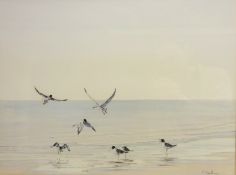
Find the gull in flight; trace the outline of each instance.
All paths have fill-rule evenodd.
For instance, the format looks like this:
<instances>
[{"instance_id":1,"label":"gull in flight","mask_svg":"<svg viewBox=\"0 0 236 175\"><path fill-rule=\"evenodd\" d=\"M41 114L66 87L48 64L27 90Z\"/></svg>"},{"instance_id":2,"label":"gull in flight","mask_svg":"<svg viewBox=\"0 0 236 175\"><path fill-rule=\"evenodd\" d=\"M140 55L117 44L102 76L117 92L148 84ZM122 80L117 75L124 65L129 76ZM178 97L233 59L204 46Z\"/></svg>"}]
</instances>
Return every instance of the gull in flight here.
<instances>
[{"instance_id":1,"label":"gull in flight","mask_svg":"<svg viewBox=\"0 0 236 175\"><path fill-rule=\"evenodd\" d=\"M77 127L77 134L79 135L82 131L84 127L84 126L90 128L95 132L96 132L95 128L91 125L92 124L88 122L87 119L83 119L83 122L81 122L78 124L71 125L74 127Z\"/></svg>"},{"instance_id":2,"label":"gull in flight","mask_svg":"<svg viewBox=\"0 0 236 175\"><path fill-rule=\"evenodd\" d=\"M116 90L116 88L113 93L104 103L100 105L97 101L90 96L85 88L84 89L84 90L87 95L91 100L95 102L96 106L93 107L93 109L98 108L101 110L104 115L107 113L107 108L106 107L113 98L115 96Z\"/></svg>"},{"instance_id":3,"label":"gull in flight","mask_svg":"<svg viewBox=\"0 0 236 175\"><path fill-rule=\"evenodd\" d=\"M57 147L58 149L58 153L59 155L62 151L63 152L64 149L68 149L66 150L70 151L70 149L68 145L66 144L60 145L58 144L60 143L56 142L50 147Z\"/></svg>"},{"instance_id":4,"label":"gull in flight","mask_svg":"<svg viewBox=\"0 0 236 175\"><path fill-rule=\"evenodd\" d=\"M165 140L164 139L160 139L161 142L165 144L164 145L166 149L166 154L168 150L168 149L172 148L178 145L173 145L169 143L165 142Z\"/></svg>"},{"instance_id":5,"label":"gull in flight","mask_svg":"<svg viewBox=\"0 0 236 175\"><path fill-rule=\"evenodd\" d=\"M46 104L51 100L52 101L67 101L67 99L64 99L62 100L54 98L50 93L50 95L46 95L42 93L35 87L36 92L44 98L43 101L44 106Z\"/></svg>"}]
</instances>

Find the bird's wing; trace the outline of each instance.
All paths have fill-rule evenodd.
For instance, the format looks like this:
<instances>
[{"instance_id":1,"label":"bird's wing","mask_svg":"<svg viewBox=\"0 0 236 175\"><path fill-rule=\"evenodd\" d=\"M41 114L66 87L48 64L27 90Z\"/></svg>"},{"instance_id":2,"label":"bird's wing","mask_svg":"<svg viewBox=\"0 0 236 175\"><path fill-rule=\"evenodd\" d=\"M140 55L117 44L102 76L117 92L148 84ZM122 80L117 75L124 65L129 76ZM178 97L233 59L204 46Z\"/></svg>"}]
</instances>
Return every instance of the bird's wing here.
<instances>
[{"instance_id":1,"label":"bird's wing","mask_svg":"<svg viewBox=\"0 0 236 175\"><path fill-rule=\"evenodd\" d=\"M95 128L90 124L92 123L86 122L87 123L83 122L84 126L91 128L94 132L96 132Z\"/></svg>"},{"instance_id":2,"label":"bird's wing","mask_svg":"<svg viewBox=\"0 0 236 175\"><path fill-rule=\"evenodd\" d=\"M89 95L86 89L84 87L84 90L88 97L93 101L99 106L99 103Z\"/></svg>"},{"instance_id":3,"label":"bird's wing","mask_svg":"<svg viewBox=\"0 0 236 175\"><path fill-rule=\"evenodd\" d=\"M77 134L79 135L82 131L84 126L82 122L78 123L80 124L73 124L72 127L77 127Z\"/></svg>"},{"instance_id":4,"label":"bird's wing","mask_svg":"<svg viewBox=\"0 0 236 175\"><path fill-rule=\"evenodd\" d=\"M79 123L81 124L77 125L77 134L79 135L82 131L84 126L83 123Z\"/></svg>"},{"instance_id":5,"label":"bird's wing","mask_svg":"<svg viewBox=\"0 0 236 175\"><path fill-rule=\"evenodd\" d=\"M116 90L116 88L113 93L101 106L101 107L105 107L113 98L115 96Z\"/></svg>"},{"instance_id":6,"label":"bird's wing","mask_svg":"<svg viewBox=\"0 0 236 175\"><path fill-rule=\"evenodd\" d=\"M57 143L56 141L53 145L54 148L54 146L58 147L59 145L58 141Z\"/></svg>"},{"instance_id":7,"label":"bird's wing","mask_svg":"<svg viewBox=\"0 0 236 175\"><path fill-rule=\"evenodd\" d=\"M128 147L124 146L123 149L123 150L128 152L131 151Z\"/></svg>"},{"instance_id":8,"label":"bird's wing","mask_svg":"<svg viewBox=\"0 0 236 175\"><path fill-rule=\"evenodd\" d=\"M78 135L82 132L83 128L84 127L78 127L77 129L77 133Z\"/></svg>"},{"instance_id":9,"label":"bird's wing","mask_svg":"<svg viewBox=\"0 0 236 175\"><path fill-rule=\"evenodd\" d=\"M70 149L68 145L66 143L65 145L64 143L63 148L67 148L68 151L70 151Z\"/></svg>"},{"instance_id":10,"label":"bird's wing","mask_svg":"<svg viewBox=\"0 0 236 175\"><path fill-rule=\"evenodd\" d=\"M42 96L46 98L48 97L48 96L42 93L35 87L34 87L37 93Z\"/></svg>"},{"instance_id":11,"label":"bird's wing","mask_svg":"<svg viewBox=\"0 0 236 175\"><path fill-rule=\"evenodd\" d=\"M91 125L92 130L95 132L96 132L95 128Z\"/></svg>"},{"instance_id":12,"label":"bird's wing","mask_svg":"<svg viewBox=\"0 0 236 175\"><path fill-rule=\"evenodd\" d=\"M169 143L165 143L166 146L169 147L173 147L177 145L173 145Z\"/></svg>"},{"instance_id":13,"label":"bird's wing","mask_svg":"<svg viewBox=\"0 0 236 175\"><path fill-rule=\"evenodd\" d=\"M66 144L66 147L68 151L70 151L70 147Z\"/></svg>"},{"instance_id":14,"label":"bird's wing","mask_svg":"<svg viewBox=\"0 0 236 175\"><path fill-rule=\"evenodd\" d=\"M61 99L63 100L59 99L52 98L52 100L57 101L67 101L69 99Z\"/></svg>"}]
</instances>

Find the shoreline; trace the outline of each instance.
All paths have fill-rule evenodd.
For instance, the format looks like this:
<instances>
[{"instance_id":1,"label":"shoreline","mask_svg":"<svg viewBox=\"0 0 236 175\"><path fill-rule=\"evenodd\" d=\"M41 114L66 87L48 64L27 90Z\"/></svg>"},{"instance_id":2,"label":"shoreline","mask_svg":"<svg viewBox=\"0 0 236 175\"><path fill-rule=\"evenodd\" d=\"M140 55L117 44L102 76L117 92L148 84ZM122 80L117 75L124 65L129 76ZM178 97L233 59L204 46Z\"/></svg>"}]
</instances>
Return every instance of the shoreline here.
<instances>
[{"instance_id":1,"label":"shoreline","mask_svg":"<svg viewBox=\"0 0 236 175\"><path fill-rule=\"evenodd\" d=\"M95 172L95 170L89 171L81 174L94 175L101 175L99 174L108 175L160 175L210 175L208 174L217 175L234 175L235 173L235 162L233 163L234 162L229 163L229 161L224 161L224 162L196 163L188 163L180 164L172 166L161 166L147 170L148 169L129 170L125 171L125 170L103 171ZM33 169L29 170L24 169L20 170L12 169L8 169L2 170L0 168L0 174L9 175L49 175L54 174L77 175L81 173L79 172L70 173L63 171L58 171L54 172L50 171L46 172L46 171L41 172L43 171L38 172Z\"/></svg>"}]
</instances>

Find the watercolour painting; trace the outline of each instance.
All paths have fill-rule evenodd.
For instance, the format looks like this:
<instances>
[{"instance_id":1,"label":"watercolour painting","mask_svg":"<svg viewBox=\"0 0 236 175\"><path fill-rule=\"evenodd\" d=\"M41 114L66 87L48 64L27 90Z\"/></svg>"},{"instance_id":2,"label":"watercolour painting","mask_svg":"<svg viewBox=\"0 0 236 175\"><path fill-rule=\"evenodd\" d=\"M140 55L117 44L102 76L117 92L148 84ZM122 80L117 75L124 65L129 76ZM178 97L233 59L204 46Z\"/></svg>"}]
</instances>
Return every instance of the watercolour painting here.
<instances>
[{"instance_id":1,"label":"watercolour painting","mask_svg":"<svg viewBox=\"0 0 236 175\"><path fill-rule=\"evenodd\" d=\"M236 69L236 0L230 0L49 0L45 1L33 0L0 0L0 151L0 175L210 175L234 175L235 165Z\"/></svg>"}]
</instances>

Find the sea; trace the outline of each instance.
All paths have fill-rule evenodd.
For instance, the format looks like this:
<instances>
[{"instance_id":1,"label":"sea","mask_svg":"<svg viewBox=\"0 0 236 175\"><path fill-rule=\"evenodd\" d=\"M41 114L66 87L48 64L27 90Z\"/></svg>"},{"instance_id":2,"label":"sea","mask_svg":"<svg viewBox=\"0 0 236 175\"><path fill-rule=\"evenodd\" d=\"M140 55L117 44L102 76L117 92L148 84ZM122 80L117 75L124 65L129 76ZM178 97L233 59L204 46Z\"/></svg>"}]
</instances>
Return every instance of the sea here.
<instances>
[{"instance_id":1,"label":"sea","mask_svg":"<svg viewBox=\"0 0 236 175\"><path fill-rule=\"evenodd\" d=\"M82 101L50 102L43 106L41 101L0 101L0 170L7 171L13 169L18 169L31 174L41 174L45 175L58 174L81 174L96 175L101 174L105 175L114 172L144 171L152 169L156 170L161 167L177 166L182 164L218 162L227 162L234 167L235 143L235 122L236 110L235 101L193 100L128 100L124 101L114 100L108 105L107 114L103 115L101 111L96 109L92 109L93 101ZM96 133L90 128L85 127L78 136L76 128L71 125L78 124L85 118L96 128ZM64 151L59 155L57 148L51 146L56 142L62 144L67 143L72 151ZM126 145L131 151L125 155L117 156L116 151L111 149L113 145L119 148ZM169 143L178 145L166 151L159 139L164 139Z\"/></svg>"}]
</instances>

